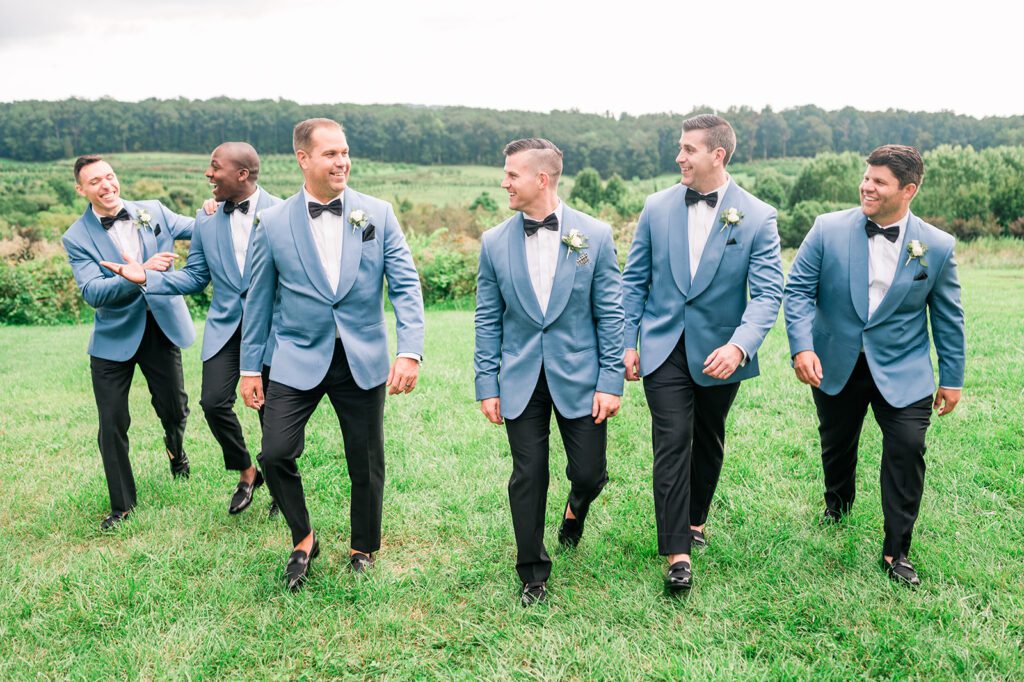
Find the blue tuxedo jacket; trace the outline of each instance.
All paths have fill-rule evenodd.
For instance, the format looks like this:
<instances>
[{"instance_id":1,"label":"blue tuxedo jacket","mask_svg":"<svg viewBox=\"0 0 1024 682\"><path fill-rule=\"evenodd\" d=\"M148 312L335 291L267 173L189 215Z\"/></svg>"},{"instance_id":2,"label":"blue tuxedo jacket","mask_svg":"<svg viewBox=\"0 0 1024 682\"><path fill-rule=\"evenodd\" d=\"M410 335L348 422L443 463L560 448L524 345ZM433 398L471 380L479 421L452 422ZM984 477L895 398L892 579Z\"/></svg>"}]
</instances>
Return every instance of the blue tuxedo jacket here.
<instances>
[{"instance_id":1,"label":"blue tuxedo jacket","mask_svg":"<svg viewBox=\"0 0 1024 682\"><path fill-rule=\"evenodd\" d=\"M115 361L128 361L136 352L144 334L147 306L160 328L172 343L181 348L188 347L195 340L195 328L184 301L180 296L156 296L143 292L139 286L100 266L100 260L124 264L120 251L101 224L90 206L77 221L70 226L62 238L75 279L86 302L96 310L93 329L88 348L90 356ZM157 201L123 201L124 206L134 219L143 208L151 215L150 227L140 227L143 261L159 252L173 251L173 240L188 240L191 236L195 220L174 213Z\"/></svg>"},{"instance_id":2,"label":"blue tuxedo jacket","mask_svg":"<svg viewBox=\"0 0 1024 682\"><path fill-rule=\"evenodd\" d=\"M318 385L327 373L334 353L336 333L338 329L356 385L368 389L385 383L390 367L383 303L383 285L386 278L389 297L396 315L397 352L423 355L424 335L423 304L418 274L391 204L347 188L343 197L345 216L341 269L337 289L332 291L317 253L302 190L280 204L264 210L254 236L249 292L245 300L242 327L241 371L261 371L268 342L276 342L269 379L299 390L308 390ZM370 224L361 229L353 229L346 217L360 208L370 217ZM276 299L279 303L279 323L271 329Z\"/></svg>"},{"instance_id":3,"label":"blue tuxedo jacket","mask_svg":"<svg viewBox=\"0 0 1024 682\"><path fill-rule=\"evenodd\" d=\"M859 207L820 216L804 240L791 268L785 294L785 316L791 354L813 349L821 361L823 378L819 389L832 396L845 386L863 348L873 378L884 399L898 409L932 395L935 389L927 321L929 315L939 362L940 385L955 388L963 386L965 359L965 332L952 236L910 215L903 244L917 239L928 248L924 258L908 260L906 251L901 255L891 287L873 314L869 318L867 220Z\"/></svg>"},{"instance_id":4,"label":"blue tuxedo jacket","mask_svg":"<svg viewBox=\"0 0 1024 682\"><path fill-rule=\"evenodd\" d=\"M219 352L230 339L241 323L243 303L249 288L251 276L252 248L256 230L252 229L243 270L239 272L231 233L230 216L224 213L222 202L212 217L203 210L198 210L187 262L182 270L162 272L146 271L146 291L150 294L190 294L202 291L212 280L213 294L206 321L202 350L202 361L207 361ZM260 188L254 208L257 217L261 211L282 202ZM272 365L273 344L268 342L263 364Z\"/></svg>"},{"instance_id":5,"label":"blue tuxedo jacket","mask_svg":"<svg viewBox=\"0 0 1024 682\"><path fill-rule=\"evenodd\" d=\"M689 261L688 212L684 199L687 187L679 184L648 197L639 220L624 273L625 347L636 349L639 329L640 374L650 374L664 363L685 330L685 347L689 371L695 382L705 386L734 383L760 374L756 352L776 320L781 303L784 283L775 210L730 181L718 205L718 210L693 280ZM725 381L703 374L705 358L716 348L731 342L744 349L750 357ZM725 226L719 221L723 210L736 207L744 216L738 224Z\"/></svg>"},{"instance_id":6,"label":"blue tuxedo jacket","mask_svg":"<svg viewBox=\"0 0 1024 682\"><path fill-rule=\"evenodd\" d=\"M565 236L574 228L587 237L587 262L578 264L579 256L561 243L550 299L543 315L531 282L526 257L522 212L483 234L477 287L475 368L477 401L499 396L502 417L515 418L521 415L532 395L543 367L554 404L563 417L574 418L591 415L594 391L621 395L624 381L622 287L610 226L564 205L560 233Z\"/></svg>"}]
</instances>

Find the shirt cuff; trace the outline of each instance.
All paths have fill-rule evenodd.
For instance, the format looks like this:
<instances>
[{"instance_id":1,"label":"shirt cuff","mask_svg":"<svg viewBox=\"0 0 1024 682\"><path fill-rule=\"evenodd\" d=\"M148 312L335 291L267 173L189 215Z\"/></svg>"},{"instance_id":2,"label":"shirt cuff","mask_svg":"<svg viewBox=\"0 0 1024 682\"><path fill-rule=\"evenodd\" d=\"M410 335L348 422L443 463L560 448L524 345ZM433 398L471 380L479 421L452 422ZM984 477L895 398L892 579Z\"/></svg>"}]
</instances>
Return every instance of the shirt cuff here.
<instances>
[{"instance_id":1,"label":"shirt cuff","mask_svg":"<svg viewBox=\"0 0 1024 682\"><path fill-rule=\"evenodd\" d=\"M749 359L749 355L743 347L738 344L734 342L729 343L734 346L740 350L743 356L740 363L739 367L744 367L747 363Z\"/></svg>"},{"instance_id":2,"label":"shirt cuff","mask_svg":"<svg viewBox=\"0 0 1024 682\"><path fill-rule=\"evenodd\" d=\"M239 375L242 377L258 377L262 376L262 373L253 371L241 370Z\"/></svg>"},{"instance_id":3,"label":"shirt cuff","mask_svg":"<svg viewBox=\"0 0 1024 682\"><path fill-rule=\"evenodd\" d=\"M404 353L398 353L397 357L402 358L407 358L412 359L422 364L423 360L422 356L417 354L413 353L402 352Z\"/></svg>"},{"instance_id":4,"label":"shirt cuff","mask_svg":"<svg viewBox=\"0 0 1024 682\"><path fill-rule=\"evenodd\" d=\"M956 387L940 386L941 389L954 390L961 390L963 389L962 385L961 387Z\"/></svg>"}]
</instances>

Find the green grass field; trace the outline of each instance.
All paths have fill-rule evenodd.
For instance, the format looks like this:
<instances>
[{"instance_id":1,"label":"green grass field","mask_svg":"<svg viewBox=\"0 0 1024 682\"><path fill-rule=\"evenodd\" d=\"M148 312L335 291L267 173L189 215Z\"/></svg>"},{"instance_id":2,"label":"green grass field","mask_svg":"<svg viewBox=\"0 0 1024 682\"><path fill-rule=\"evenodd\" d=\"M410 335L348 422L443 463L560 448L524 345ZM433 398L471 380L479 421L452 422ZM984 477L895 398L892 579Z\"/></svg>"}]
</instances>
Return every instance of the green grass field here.
<instances>
[{"instance_id":1,"label":"green grass field","mask_svg":"<svg viewBox=\"0 0 1024 682\"><path fill-rule=\"evenodd\" d=\"M1018 269L967 265L961 270L968 321L968 371L964 399L952 415L932 422L926 489L912 555L924 582L916 592L892 585L878 566L882 534L878 484L880 436L870 417L863 436L858 501L847 524L819 529L822 482L814 411L809 390L792 378L781 320L761 350L762 377L744 383L730 417L725 468L708 525L709 549L694 556L695 587L687 598L667 599L660 587L665 563L656 553L648 414L640 385L629 385L622 415L611 422L609 450L610 483L592 509L583 543L576 551L561 551L554 535L568 489L559 440L553 437L547 540L554 562L548 606L520 608L506 486L511 467L504 431L486 422L472 398L472 312L432 310L427 317L427 362L415 394L387 399L387 476L383 547L374 573L361 580L347 572L349 487L336 419L325 402L309 425L302 467L311 513L323 548L305 592L285 594L280 576L291 545L283 521L265 519L266 492L239 518L225 513L235 475L227 473L198 406L199 342L184 354L192 411L186 439L194 474L189 482L172 482L142 375L133 386L131 444L141 504L127 525L107 535L97 529L109 506L96 444L96 420L86 352L89 327L0 328L0 377L5 388L0 420L0 553L0 679L281 679L341 677L403 679L1022 679L1024 675L1024 373L1021 349L1024 290ZM258 441L256 414L243 415L251 445Z\"/></svg>"}]
</instances>

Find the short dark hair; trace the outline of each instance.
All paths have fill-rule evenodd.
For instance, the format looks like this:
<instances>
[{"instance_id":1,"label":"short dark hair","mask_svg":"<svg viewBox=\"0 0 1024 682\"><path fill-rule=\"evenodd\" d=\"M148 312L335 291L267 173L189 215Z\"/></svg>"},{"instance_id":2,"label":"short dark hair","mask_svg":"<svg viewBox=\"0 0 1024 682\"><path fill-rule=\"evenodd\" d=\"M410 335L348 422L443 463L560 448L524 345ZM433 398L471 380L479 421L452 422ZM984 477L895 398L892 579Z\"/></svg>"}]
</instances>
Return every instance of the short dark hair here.
<instances>
[{"instance_id":1,"label":"short dark hair","mask_svg":"<svg viewBox=\"0 0 1024 682\"><path fill-rule=\"evenodd\" d=\"M924 174L924 166L922 158L918 150L912 146L888 144L877 148L867 157L867 163L872 166L883 166L888 167L897 179L901 188L911 183L920 187Z\"/></svg>"},{"instance_id":2,"label":"short dark hair","mask_svg":"<svg viewBox=\"0 0 1024 682\"><path fill-rule=\"evenodd\" d=\"M77 184L80 180L80 173L83 168L96 162L103 161L103 158L99 155L94 154L92 155L84 155L77 158L74 165L74 176Z\"/></svg>"},{"instance_id":3,"label":"short dark hair","mask_svg":"<svg viewBox=\"0 0 1024 682\"><path fill-rule=\"evenodd\" d=\"M557 181L563 171L563 153L555 144L545 138L523 138L508 143L504 148L503 153L506 157L527 151L538 151L543 153L539 155L543 169L553 180Z\"/></svg>"},{"instance_id":4,"label":"short dark hair","mask_svg":"<svg viewBox=\"0 0 1024 682\"><path fill-rule=\"evenodd\" d=\"M342 125L336 121L326 118L312 118L300 122L293 128L293 151L297 153L300 149L308 152L312 141L312 135L316 129L323 127L335 127L344 133L344 129Z\"/></svg>"},{"instance_id":5,"label":"short dark hair","mask_svg":"<svg viewBox=\"0 0 1024 682\"><path fill-rule=\"evenodd\" d=\"M726 153L724 161L725 166L729 163L736 148L736 135L734 130L727 120L714 114L700 114L684 120L682 128L684 132L695 130L705 130L705 139L708 150L713 151L720 147L724 149Z\"/></svg>"}]
</instances>

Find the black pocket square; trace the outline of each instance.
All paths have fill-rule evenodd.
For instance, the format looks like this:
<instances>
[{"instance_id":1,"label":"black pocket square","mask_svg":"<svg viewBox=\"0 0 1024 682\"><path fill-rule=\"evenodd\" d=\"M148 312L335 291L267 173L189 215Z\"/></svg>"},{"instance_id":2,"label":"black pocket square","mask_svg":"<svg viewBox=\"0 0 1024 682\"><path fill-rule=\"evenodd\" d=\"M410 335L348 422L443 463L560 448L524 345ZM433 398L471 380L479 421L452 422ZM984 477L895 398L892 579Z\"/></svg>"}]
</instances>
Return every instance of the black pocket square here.
<instances>
[{"instance_id":1,"label":"black pocket square","mask_svg":"<svg viewBox=\"0 0 1024 682\"><path fill-rule=\"evenodd\" d=\"M726 246L735 245L737 244L737 241L733 238L731 238L727 241Z\"/></svg>"},{"instance_id":2,"label":"black pocket square","mask_svg":"<svg viewBox=\"0 0 1024 682\"><path fill-rule=\"evenodd\" d=\"M161 228L159 224L157 224L154 229L154 236L159 236L161 232Z\"/></svg>"},{"instance_id":3,"label":"black pocket square","mask_svg":"<svg viewBox=\"0 0 1024 682\"><path fill-rule=\"evenodd\" d=\"M922 271L917 274L914 279L914 281L920 281L925 280L929 277L928 276L926 272L922 270Z\"/></svg>"},{"instance_id":4,"label":"black pocket square","mask_svg":"<svg viewBox=\"0 0 1024 682\"><path fill-rule=\"evenodd\" d=\"M369 224L363 231L362 241L365 242L375 239L375 227L373 224Z\"/></svg>"}]
</instances>

